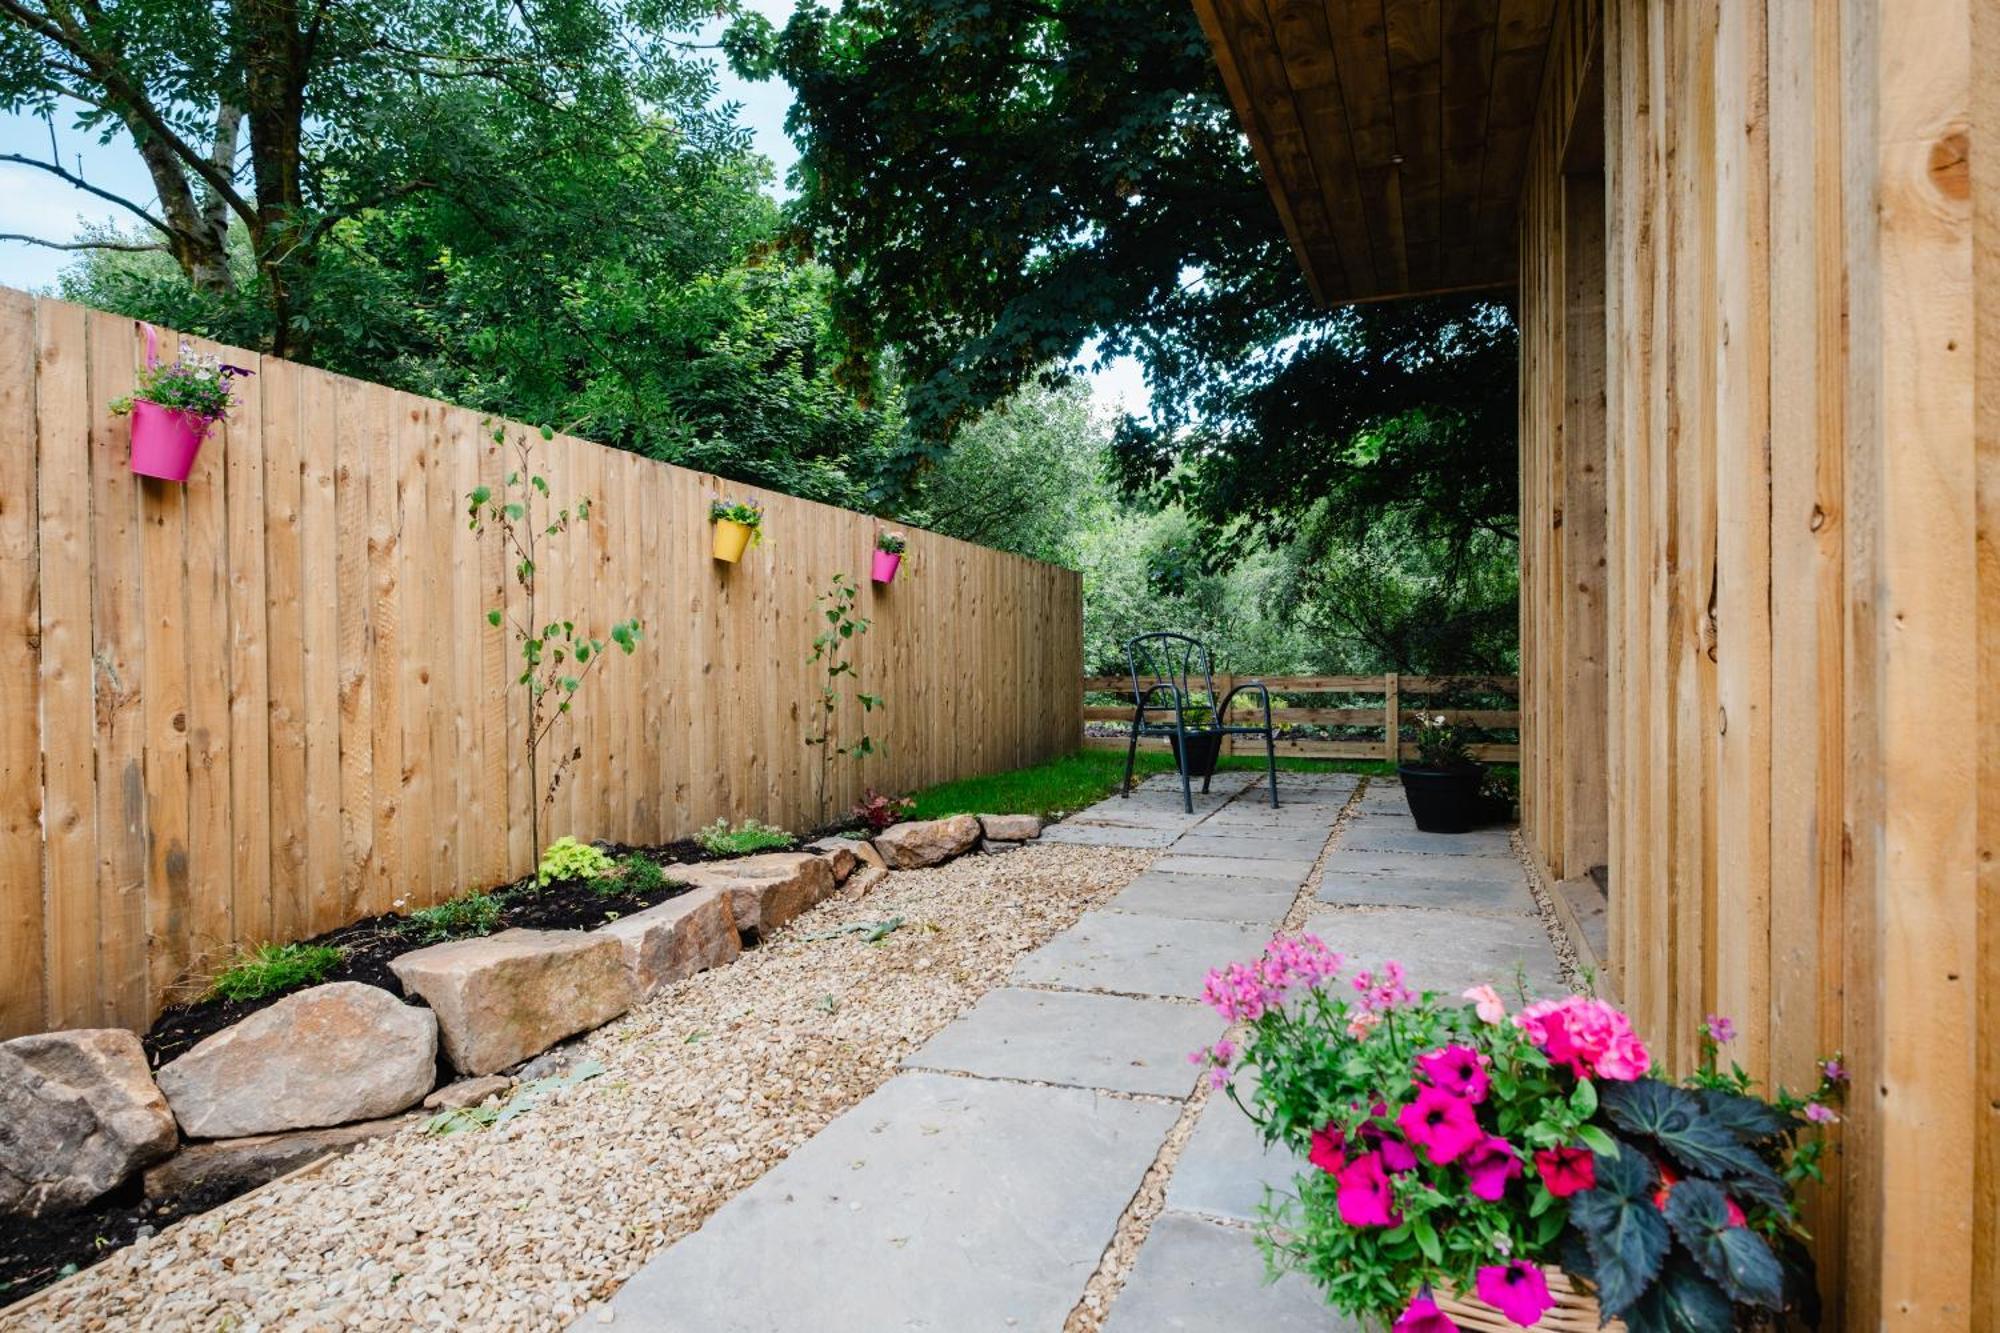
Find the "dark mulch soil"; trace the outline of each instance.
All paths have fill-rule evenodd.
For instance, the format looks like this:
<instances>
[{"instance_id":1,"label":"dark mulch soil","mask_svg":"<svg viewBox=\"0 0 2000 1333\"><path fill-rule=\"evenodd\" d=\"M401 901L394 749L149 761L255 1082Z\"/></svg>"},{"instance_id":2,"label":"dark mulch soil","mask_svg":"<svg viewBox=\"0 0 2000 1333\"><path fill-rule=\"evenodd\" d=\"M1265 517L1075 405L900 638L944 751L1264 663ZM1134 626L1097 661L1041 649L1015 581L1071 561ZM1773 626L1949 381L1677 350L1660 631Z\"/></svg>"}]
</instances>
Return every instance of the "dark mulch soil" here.
<instances>
[{"instance_id":1,"label":"dark mulch soil","mask_svg":"<svg viewBox=\"0 0 2000 1333\"><path fill-rule=\"evenodd\" d=\"M198 1190L168 1201L145 1201L137 1176L83 1211L36 1219L0 1216L0 1309L74 1272L86 1268L138 1239L142 1227L157 1231L180 1219L201 1214L228 1201L236 1192L225 1184Z\"/></svg>"}]
</instances>

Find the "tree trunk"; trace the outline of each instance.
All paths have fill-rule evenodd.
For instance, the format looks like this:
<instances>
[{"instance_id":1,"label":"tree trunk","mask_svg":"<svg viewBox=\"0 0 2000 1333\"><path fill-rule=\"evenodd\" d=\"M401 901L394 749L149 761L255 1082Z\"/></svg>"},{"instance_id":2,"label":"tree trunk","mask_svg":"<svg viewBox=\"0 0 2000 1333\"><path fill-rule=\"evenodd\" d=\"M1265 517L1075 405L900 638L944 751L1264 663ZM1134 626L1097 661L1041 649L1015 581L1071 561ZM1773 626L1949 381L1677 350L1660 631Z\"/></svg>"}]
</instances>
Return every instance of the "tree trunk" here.
<instances>
[{"instance_id":1,"label":"tree trunk","mask_svg":"<svg viewBox=\"0 0 2000 1333\"><path fill-rule=\"evenodd\" d=\"M198 290L223 294L234 289L233 278L227 266L226 227L212 227L197 203L185 166L176 153L134 114L122 117L148 170L160 201L161 213L170 230L167 247L185 275Z\"/></svg>"},{"instance_id":2,"label":"tree trunk","mask_svg":"<svg viewBox=\"0 0 2000 1333\"><path fill-rule=\"evenodd\" d=\"M293 0L237 0L238 39L244 63L244 111L247 116L257 220L252 237L273 320L271 352L280 356L306 360L309 337L295 325L302 288L312 268L312 247L301 244L304 218L301 166L304 92L310 58L309 41L300 28L298 7Z\"/></svg>"}]
</instances>

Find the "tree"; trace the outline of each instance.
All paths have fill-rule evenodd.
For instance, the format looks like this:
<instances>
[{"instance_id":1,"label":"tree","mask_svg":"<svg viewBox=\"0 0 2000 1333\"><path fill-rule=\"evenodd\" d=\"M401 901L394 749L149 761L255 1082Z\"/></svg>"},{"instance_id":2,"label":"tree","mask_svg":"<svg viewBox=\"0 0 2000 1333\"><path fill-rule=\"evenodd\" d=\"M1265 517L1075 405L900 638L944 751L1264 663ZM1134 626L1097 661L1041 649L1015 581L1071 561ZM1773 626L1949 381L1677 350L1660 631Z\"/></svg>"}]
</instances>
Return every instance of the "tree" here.
<instances>
[{"instance_id":1,"label":"tree","mask_svg":"<svg viewBox=\"0 0 2000 1333\"><path fill-rule=\"evenodd\" d=\"M73 108L80 129L130 139L148 169L158 206L95 186L55 159L3 155L123 207L146 229L143 241L90 235L64 248L153 247L169 254L190 286L215 298L247 300L263 314L262 345L281 355L307 356L316 332L311 286L333 230L372 209L450 188L476 206L497 201L482 186L546 151L541 142L501 140L476 114L481 96L496 89L595 133L609 152L645 127L638 105L700 107L713 85L707 66L678 56L667 33L690 29L704 12L693 0L652 0L616 7L601 0L542 0L470 6L433 0L236 0L218 5L172 0L0 0L0 107L48 116ZM683 116L680 132L690 138L729 132L725 121ZM249 256L248 280L229 252L231 226L242 229Z\"/></svg>"}]
</instances>

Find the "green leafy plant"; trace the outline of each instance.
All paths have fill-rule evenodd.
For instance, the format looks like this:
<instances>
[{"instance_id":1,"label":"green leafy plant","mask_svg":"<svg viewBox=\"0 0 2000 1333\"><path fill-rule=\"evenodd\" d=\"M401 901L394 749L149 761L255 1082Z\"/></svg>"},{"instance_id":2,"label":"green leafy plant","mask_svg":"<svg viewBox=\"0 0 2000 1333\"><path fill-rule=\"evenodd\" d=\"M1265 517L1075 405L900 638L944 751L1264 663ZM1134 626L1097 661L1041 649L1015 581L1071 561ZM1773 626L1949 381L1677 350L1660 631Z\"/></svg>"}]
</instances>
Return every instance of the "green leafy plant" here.
<instances>
[{"instance_id":1,"label":"green leafy plant","mask_svg":"<svg viewBox=\"0 0 2000 1333\"><path fill-rule=\"evenodd\" d=\"M425 1121L422 1132L435 1136L488 1128L508 1121L532 1110L551 1093L575 1086L606 1073L606 1066L597 1060L586 1060L564 1073L550 1076L519 1085L502 1101L496 1104L447 1109Z\"/></svg>"},{"instance_id":2,"label":"green leafy plant","mask_svg":"<svg viewBox=\"0 0 2000 1333\"><path fill-rule=\"evenodd\" d=\"M502 909L499 900L489 893L473 893L409 913L397 927L400 932L423 943L490 934L500 925Z\"/></svg>"},{"instance_id":3,"label":"green leafy plant","mask_svg":"<svg viewBox=\"0 0 2000 1333\"><path fill-rule=\"evenodd\" d=\"M468 494L469 527L476 532L495 532L513 560L513 576L522 593L519 614L499 606L486 613L491 626L509 626L519 649L522 668L514 683L527 694L529 722L522 739L531 795L531 842L540 846L544 816L568 770L583 754L580 746L557 747L552 761L545 763L544 750L560 721L569 714L579 689L605 659L607 644L581 628L573 617L543 621L537 574L543 545L568 534L572 526L587 523L592 503L582 496L570 507L554 510L547 478L534 471L529 436L520 431L513 442L518 463L499 492L482 485ZM635 618L615 622L608 631L611 643L630 656L641 634L641 623ZM507 430L502 426L493 432L495 443L505 443ZM540 431L543 442L553 437L545 426Z\"/></svg>"},{"instance_id":4,"label":"green leafy plant","mask_svg":"<svg viewBox=\"0 0 2000 1333\"><path fill-rule=\"evenodd\" d=\"M882 706L882 698L859 689L857 670L849 651L854 637L867 633L871 622L855 612L859 586L842 573L835 573L828 589L817 597L819 611L826 627L814 637L809 662L822 668L820 707L810 715L805 743L818 751L816 790L821 820L828 818L833 760L837 756L858 759L877 753L879 748L867 732L843 744L839 736L840 684L843 677L856 679L855 698L865 715Z\"/></svg>"},{"instance_id":5,"label":"green leafy plant","mask_svg":"<svg viewBox=\"0 0 2000 1333\"><path fill-rule=\"evenodd\" d=\"M613 867L612 859L599 848L565 835L551 843L542 856L537 873L537 887L546 887L553 882L571 880L596 881L608 875Z\"/></svg>"},{"instance_id":6,"label":"green leafy plant","mask_svg":"<svg viewBox=\"0 0 2000 1333\"><path fill-rule=\"evenodd\" d=\"M886 553L898 555L905 553L907 546L906 537L901 532L885 530L877 533L875 540L875 548Z\"/></svg>"},{"instance_id":7,"label":"green leafy plant","mask_svg":"<svg viewBox=\"0 0 2000 1333\"><path fill-rule=\"evenodd\" d=\"M750 529L751 534L750 541L753 546L762 543L762 525L764 515L761 503L753 498L747 498L741 501L729 501L718 499L711 502L709 514L711 523L722 521L736 522Z\"/></svg>"},{"instance_id":8,"label":"green leafy plant","mask_svg":"<svg viewBox=\"0 0 2000 1333\"><path fill-rule=\"evenodd\" d=\"M659 863L646 856L634 853L623 858L617 862L618 875L615 882L616 887L643 894L657 891L668 887L671 883ZM599 883L612 884L607 879Z\"/></svg>"},{"instance_id":9,"label":"green leafy plant","mask_svg":"<svg viewBox=\"0 0 2000 1333\"><path fill-rule=\"evenodd\" d=\"M322 981L339 966L345 955L339 947L294 942L285 944L265 943L239 953L213 978L208 997L234 1001L261 999Z\"/></svg>"},{"instance_id":10,"label":"green leafy plant","mask_svg":"<svg viewBox=\"0 0 2000 1333\"><path fill-rule=\"evenodd\" d=\"M129 414L135 401L147 401L164 408L189 413L201 419L205 431L216 422L226 419L233 404L233 380L256 372L222 362L217 356L197 354L189 343L183 341L177 362L139 370L138 384L133 393L110 404L114 414Z\"/></svg>"},{"instance_id":11,"label":"green leafy plant","mask_svg":"<svg viewBox=\"0 0 2000 1333\"><path fill-rule=\"evenodd\" d=\"M795 845L796 839L791 833L750 818L733 827L723 818L698 831L694 836L698 844L712 854L722 856L747 854L761 851L786 849Z\"/></svg>"},{"instance_id":12,"label":"green leafy plant","mask_svg":"<svg viewBox=\"0 0 2000 1333\"><path fill-rule=\"evenodd\" d=\"M1246 1109L1270 1142L1284 1145L1308 1163L1292 1198L1267 1206L1267 1251L1276 1267L1306 1272L1344 1313L1431 1331L1452 1327L1433 1303L1433 1287L1477 1297L1525 1328L1555 1304L1542 1269L1557 1265L1594 1291L1605 1316L1623 1318L1633 1333L1682 1333L1747 1326L1759 1311L1813 1313L1813 1276L1790 1186L1817 1169L1818 1145L1798 1142L1802 1129L1831 1120L1835 1081L1827 1071L1813 1100L1755 1098L1742 1071L1719 1075L1711 1059L1684 1085L1654 1076L1651 1056L1622 1011L1582 995L1530 1003L1513 1013L1490 984L1453 999L1411 993L1396 962L1349 977L1350 999L1334 993L1346 963L1313 936L1275 936L1259 959L1211 972L1204 996L1229 1021L1248 1025L1241 1052L1227 1039L1195 1055L1235 1100L1232 1070L1255 1069L1257 1086ZM1727 1022L1711 1018L1713 1036L1728 1039Z\"/></svg>"},{"instance_id":13,"label":"green leafy plant","mask_svg":"<svg viewBox=\"0 0 2000 1333\"><path fill-rule=\"evenodd\" d=\"M1418 751L1418 766L1425 768L1450 769L1467 767L1475 762L1470 754L1470 740L1464 730L1448 720L1443 713L1421 714L1416 717L1416 740Z\"/></svg>"}]
</instances>

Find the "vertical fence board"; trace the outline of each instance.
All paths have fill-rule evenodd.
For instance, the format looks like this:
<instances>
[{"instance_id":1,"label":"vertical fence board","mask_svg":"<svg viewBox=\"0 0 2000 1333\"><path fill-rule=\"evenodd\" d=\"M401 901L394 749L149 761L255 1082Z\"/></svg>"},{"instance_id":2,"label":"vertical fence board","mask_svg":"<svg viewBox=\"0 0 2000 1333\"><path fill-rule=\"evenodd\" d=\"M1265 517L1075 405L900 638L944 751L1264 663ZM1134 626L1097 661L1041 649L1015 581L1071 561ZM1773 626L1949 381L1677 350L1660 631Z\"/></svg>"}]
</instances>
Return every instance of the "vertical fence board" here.
<instances>
[{"instance_id":1,"label":"vertical fence board","mask_svg":"<svg viewBox=\"0 0 2000 1333\"><path fill-rule=\"evenodd\" d=\"M45 1007L42 943L45 925L41 847L42 777L40 714L37 683L41 668L41 625L38 546L38 473L35 389L36 324L34 302L20 293L0 291L0 473L11 480L0 494L0 1031L21 1031L41 1026Z\"/></svg>"}]
</instances>

